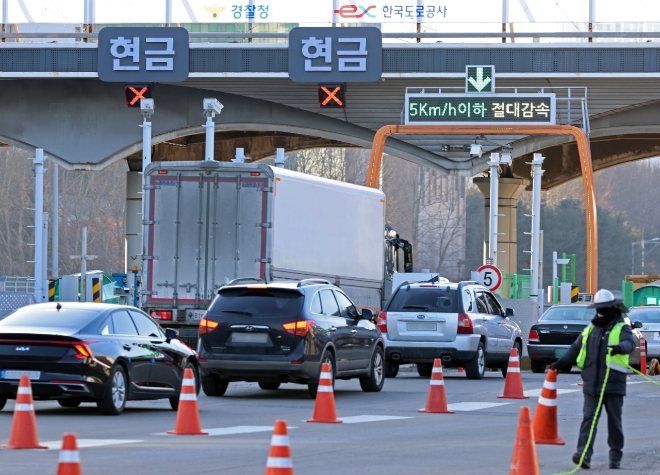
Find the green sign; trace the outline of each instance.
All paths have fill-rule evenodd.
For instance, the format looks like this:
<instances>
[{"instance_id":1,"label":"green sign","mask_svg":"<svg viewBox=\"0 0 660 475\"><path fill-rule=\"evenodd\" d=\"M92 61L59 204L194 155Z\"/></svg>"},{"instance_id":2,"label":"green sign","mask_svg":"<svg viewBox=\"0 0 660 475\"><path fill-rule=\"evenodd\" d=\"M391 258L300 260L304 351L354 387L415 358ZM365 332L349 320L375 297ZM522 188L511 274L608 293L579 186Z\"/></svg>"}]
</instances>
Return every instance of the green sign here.
<instances>
[{"instance_id":1,"label":"green sign","mask_svg":"<svg viewBox=\"0 0 660 475\"><path fill-rule=\"evenodd\" d=\"M497 124L510 125L517 124L540 125L555 125L555 94L547 94L520 95L512 94L439 94L408 93L405 100L405 124L434 125L493 125Z\"/></svg>"},{"instance_id":2,"label":"green sign","mask_svg":"<svg viewBox=\"0 0 660 475\"><path fill-rule=\"evenodd\" d=\"M466 65L466 84L465 93L494 93L495 89L495 67L491 65L485 66L476 66Z\"/></svg>"}]
</instances>

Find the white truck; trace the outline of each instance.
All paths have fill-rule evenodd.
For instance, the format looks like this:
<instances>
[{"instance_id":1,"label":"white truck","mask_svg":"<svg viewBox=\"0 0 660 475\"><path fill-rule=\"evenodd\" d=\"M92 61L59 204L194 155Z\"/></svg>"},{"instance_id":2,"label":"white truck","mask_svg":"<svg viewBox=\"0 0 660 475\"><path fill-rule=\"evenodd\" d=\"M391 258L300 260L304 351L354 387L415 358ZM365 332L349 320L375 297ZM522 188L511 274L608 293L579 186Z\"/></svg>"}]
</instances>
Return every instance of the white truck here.
<instances>
[{"instance_id":1,"label":"white truck","mask_svg":"<svg viewBox=\"0 0 660 475\"><path fill-rule=\"evenodd\" d=\"M140 307L168 326L179 328L180 338L191 346L196 345L199 321L221 287L235 279L259 279L265 281L321 278L341 287L358 306L378 312L391 291L392 274L398 270L397 249L403 249L408 273L412 268L412 247L397 235L385 221L385 195L378 190L317 177L267 165L210 161L194 162L154 162L146 168L145 215L143 222L144 243Z\"/></svg>"}]
</instances>

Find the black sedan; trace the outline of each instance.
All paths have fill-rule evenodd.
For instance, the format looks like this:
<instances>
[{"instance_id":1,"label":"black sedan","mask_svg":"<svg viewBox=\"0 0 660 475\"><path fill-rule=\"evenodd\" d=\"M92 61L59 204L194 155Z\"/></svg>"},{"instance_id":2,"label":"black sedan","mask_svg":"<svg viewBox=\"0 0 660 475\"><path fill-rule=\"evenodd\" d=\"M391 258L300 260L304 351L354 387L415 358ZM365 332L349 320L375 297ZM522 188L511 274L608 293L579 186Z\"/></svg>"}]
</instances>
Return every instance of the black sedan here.
<instances>
[{"instance_id":1,"label":"black sedan","mask_svg":"<svg viewBox=\"0 0 660 475\"><path fill-rule=\"evenodd\" d=\"M556 305L550 308L542 315L537 323L531 327L528 340L528 354L531 360L531 368L534 373L543 373L547 365L556 361L563 356L570 346L578 337L595 316L595 309L589 308L585 304L566 305ZM636 344L636 348L630 356L630 365L639 369L640 356L639 343L641 334L637 329L642 325L636 322L634 327L624 313L624 318L627 324L631 325Z\"/></svg>"},{"instance_id":2,"label":"black sedan","mask_svg":"<svg viewBox=\"0 0 660 475\"><path fill-rule=\"evenodd\" d=\"M29 374L34 399L56 399L62 407L76 407L83 402L95 402L100 412L106 415L118 415L123 411L127 400L142 400L168 398L173 409L177 409L184 370L187 366L192 368L198 382L198 362L194 351L176 339L176 332L170 328L164 332L152 318L134 307L94 303L51 302L23 307L0 322L0 410L8 399L15 399L21 374Z\"/></svg>"}]
</instances>

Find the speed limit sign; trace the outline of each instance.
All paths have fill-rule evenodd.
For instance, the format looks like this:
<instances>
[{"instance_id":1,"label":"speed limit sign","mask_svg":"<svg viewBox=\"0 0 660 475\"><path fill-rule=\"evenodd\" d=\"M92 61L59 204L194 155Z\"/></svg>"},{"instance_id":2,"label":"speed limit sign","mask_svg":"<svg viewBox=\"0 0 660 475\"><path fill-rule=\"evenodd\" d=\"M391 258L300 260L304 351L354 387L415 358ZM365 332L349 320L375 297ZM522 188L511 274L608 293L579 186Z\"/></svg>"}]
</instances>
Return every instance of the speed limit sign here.
<instances>
[{"instance_id":1,"label":"speed limit sign","mask_svg":"<svg viewBox=\"0 0 660 475\"><path fill-rule=\"evenodd\" d=\"M494 291L499 288L502 282L502 274L500 270L496 267L492 265L482 265L477 271L477 282L489 289L490 291Z\"/></svg>"}]
</instances>

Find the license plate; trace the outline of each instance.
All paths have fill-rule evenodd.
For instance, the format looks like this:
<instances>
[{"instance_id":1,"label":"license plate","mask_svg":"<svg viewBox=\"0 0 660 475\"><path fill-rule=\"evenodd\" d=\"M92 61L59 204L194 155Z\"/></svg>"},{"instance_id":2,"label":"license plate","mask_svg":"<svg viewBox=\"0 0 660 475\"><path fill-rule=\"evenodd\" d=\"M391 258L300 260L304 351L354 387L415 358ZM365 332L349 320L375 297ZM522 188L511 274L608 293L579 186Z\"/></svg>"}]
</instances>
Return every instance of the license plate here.
<instances>
[{"instance_id":1,"label":"license plate","mask_svg":"<svg viewBox=\"0 0 660 475\"><path fill-rule=\"evenodd\" d=\"M200 321L206 312L205 310L189 310L187 313L188 319L194 321Z\"/></svg>"},{"instance_id":2,"label":"license plate","mask_svg":"<svg viewBox=\"0 0 660 475\"><path fill-rule=\"evenodd\" d=\"M267 343L269 338L269 333L253 333L233 332L232 335L231 341L235 343Z\"/></svg>"},{"instance_id":3,"label":"license plate","mask_svg":"<svg viewBox=\"0 0 660 475\"><path fill-rule=\"evenodd\" d=\"M566 348L556 348L555 351L555 357L560 358L569 350Z\"/></svg>"},{"instance_id":4,"label":"license plate","mask_svg":"<svg viewBox=\"0 0 660 475\"><path fill-rule=\"evenodd\" d=\"M406 330L411 331L436 331L437 329L437 324L435 323L407 323L406 326Z\"/></svg>"},{"instance_id":5,"label":"license plate","mask_svg":"<svg viewBox=\"0 0 660 475\"><path fill-rule=\"evenodd\" d=\"M10 370L3 370L1 373L2 379L13 380L18 380L23 376L21 375L27 374L30 380L40 380L41 371Z\"/></svg>"}]
</instances>

